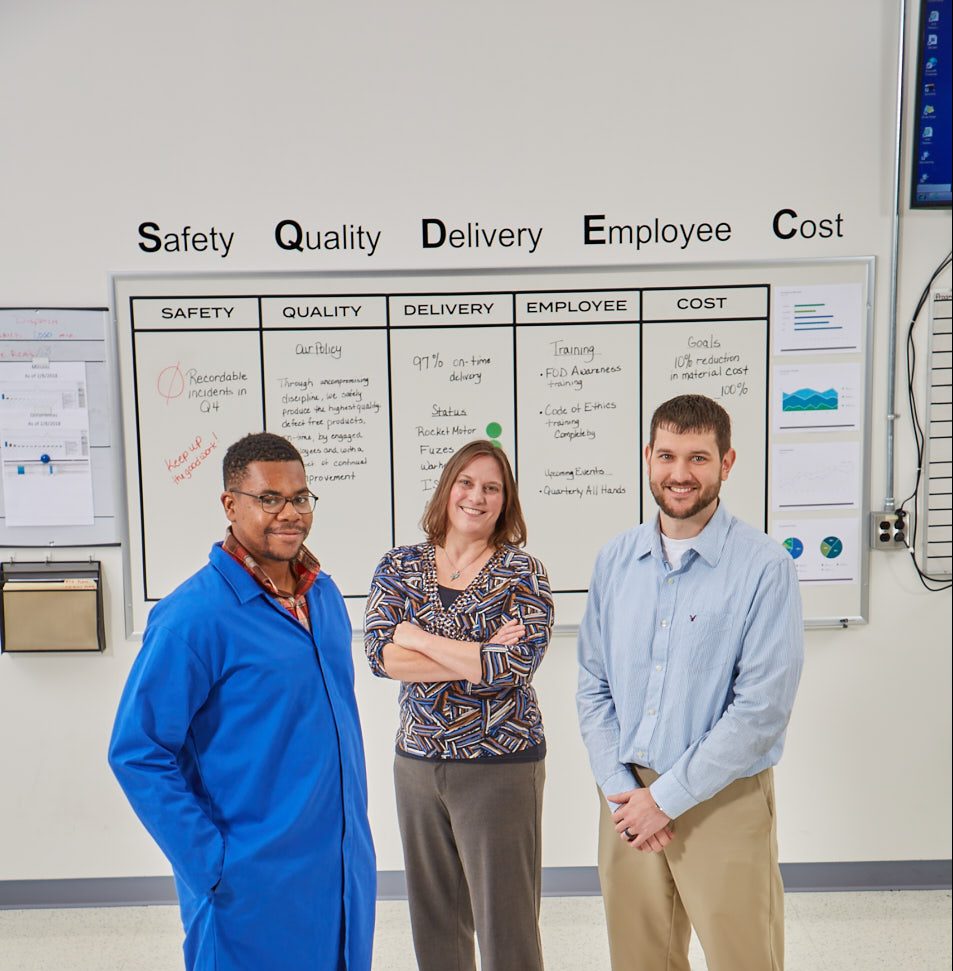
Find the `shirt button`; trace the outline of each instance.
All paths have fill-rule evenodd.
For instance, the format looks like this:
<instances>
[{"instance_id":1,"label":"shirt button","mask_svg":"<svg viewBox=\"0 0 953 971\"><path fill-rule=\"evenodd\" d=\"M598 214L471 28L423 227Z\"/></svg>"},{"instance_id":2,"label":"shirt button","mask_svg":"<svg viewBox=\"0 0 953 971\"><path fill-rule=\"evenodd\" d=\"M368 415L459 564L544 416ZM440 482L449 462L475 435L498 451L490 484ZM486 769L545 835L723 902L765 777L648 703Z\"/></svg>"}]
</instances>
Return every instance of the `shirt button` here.
<instances>
[{"instance_id":1,"label":"shirt button","mask_svg":"<svg viewBox=\"0 0 953 971\"><path fill-rule=\"evenodd\" d=\"M669 623L667 619L662 619L659 625L663 628L667 628Z\"/></svg>"},{"instance_id":2,"label":"shirt button","mask_svg":"<svg viewBox=\"0 0 953 971\"><path fill-rule=\"evenodd\" d=\"M672 577L668 578L666 582L669 584L673 584L674 582L674 578L670 578Z\"/></svg>"},{"instance_id":3,"label":"shirt button","mask_svg":"<svg viewBox=\"0 0 953 971\"><path fill-rule=\"evenodd\" d=\"M639 758L644 758L646 757L646 753L643 749L637 753L637 754Z\"/></svg>"},{"instance_id":4,"label":"shirt button","mask_svg":"<svg viewBox=\"0 0 953 971\"><path fill-rule=\"evenodd\" d=\"M662 670L662 666L661 664L657 664L655 667L656 672L657 671L661 671Z\"/></svg>"}]
</instances>

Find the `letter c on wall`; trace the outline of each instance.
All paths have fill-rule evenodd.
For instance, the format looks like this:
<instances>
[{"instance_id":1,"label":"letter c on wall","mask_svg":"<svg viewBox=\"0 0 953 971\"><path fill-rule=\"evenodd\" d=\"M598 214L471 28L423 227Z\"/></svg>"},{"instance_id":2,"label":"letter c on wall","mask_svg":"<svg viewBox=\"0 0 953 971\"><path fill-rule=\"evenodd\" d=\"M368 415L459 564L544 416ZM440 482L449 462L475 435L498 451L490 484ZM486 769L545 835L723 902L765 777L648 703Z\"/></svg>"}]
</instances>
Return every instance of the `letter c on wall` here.
<instances>
[{"instance_id":1,"label":"letter c on wall","mask_svg":"<svg viewBox=\"0 0 953 971\"><path fill-rule=\"evenodd\" d=\"M792 219L797 217L796 211L789 209L781 209L776 212L772 224L773 230L776 236L782 239L789 239L796 235L796 230L792 229L786 233L781 231L780 226L780 221L783 216L790 216Z\"/></svg>"}]
</instances>

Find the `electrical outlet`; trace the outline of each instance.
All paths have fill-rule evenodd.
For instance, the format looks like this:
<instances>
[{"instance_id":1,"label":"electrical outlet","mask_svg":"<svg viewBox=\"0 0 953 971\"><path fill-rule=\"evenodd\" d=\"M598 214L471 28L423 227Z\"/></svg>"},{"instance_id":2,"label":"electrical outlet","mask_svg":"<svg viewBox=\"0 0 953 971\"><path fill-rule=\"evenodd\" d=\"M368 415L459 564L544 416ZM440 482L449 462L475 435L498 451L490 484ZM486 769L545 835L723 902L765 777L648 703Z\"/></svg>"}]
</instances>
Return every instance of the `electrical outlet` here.
<instances>
[{"instance_id":1,"label":"electrical outlet","mask_svg":"<svg viewBox=\"0 0 953 971\"><path fill-rule=\"evenodd\" d=\"M907 514L903 511L870 512L870 545L873 550L898 551L907 549Z\"/></svg>"}]
</instances>

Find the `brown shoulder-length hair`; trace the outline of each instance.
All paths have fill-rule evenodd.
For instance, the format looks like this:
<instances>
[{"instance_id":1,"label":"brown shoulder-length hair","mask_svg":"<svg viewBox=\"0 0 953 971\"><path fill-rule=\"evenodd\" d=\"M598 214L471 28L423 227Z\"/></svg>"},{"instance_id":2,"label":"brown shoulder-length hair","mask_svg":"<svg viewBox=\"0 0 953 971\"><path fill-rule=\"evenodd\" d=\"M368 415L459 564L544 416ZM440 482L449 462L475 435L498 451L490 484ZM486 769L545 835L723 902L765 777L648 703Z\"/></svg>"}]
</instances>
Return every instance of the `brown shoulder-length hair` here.
<instances>
[{"instance_id":1,"label":"brown shoulder-length hair","mask_svg":"<svg viewBox=\"0 0 953 971\"><path fill-rule=\"evenodd\" d=\"M436 489L428 504L420 524L432 544L441 545L446 539L448 524L447 508L452 487L461 472L473 459L486 455L495 459L500 469L503 487L503 506L490 539L491 544L498 547L508 543L523 546L526 541L526 525L521 508L515 479L508 458L502 449L491 441L483 439L470 442L457 451L447 462L443 469Z\"/></svg>"}]
</instances>

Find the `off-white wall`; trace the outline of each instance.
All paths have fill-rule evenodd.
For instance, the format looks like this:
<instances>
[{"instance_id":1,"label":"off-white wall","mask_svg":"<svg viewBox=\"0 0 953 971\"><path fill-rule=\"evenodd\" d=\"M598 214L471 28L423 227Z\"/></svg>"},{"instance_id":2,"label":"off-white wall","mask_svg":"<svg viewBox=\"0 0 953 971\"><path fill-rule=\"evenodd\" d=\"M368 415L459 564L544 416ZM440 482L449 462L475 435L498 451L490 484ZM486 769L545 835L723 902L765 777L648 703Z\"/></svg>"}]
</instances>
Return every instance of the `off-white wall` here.
<instances>
[{"instance_id":1,"label":"off-white wall","mask_svg":"<svg viewBox=\"0 0 953 971\"><path fill-rule=\"evenodd\" d=\"M0 87L18 92L0 105L2 213L0 225L0 305L102 305L108 301L107 272L125 270L366 269L877 255L870 493L875 504L883 497L886 348L896 8L892 0L759 7L756 23L746 3L674 5L649 13L630 3L444 5L338 5L229 3L140 5L108 0L79 5L7 0L0 12ZM778 777L782 859L787 862L950 858L950 596L924 593L903 554L871 556L869 626L808 633L806 672ZM163 875L169 868L126 806L103 757L117 697L139 644L123 637L121 554L98 550L104 564L109 646L104 656L0 656L0 879ZM594 864L595 794L574 719L574 640L560 633L537 677L548 737L544 865L586 866ZM579 245L581 213L605 211L617 217L728 218L738 231L722 252L594 252ZM401 867L390 780L396 687L369 677L356 644L357 686L367 743L373 823L382 870ZM422 252L419 219L431 215L491 224L546 224L543 252ZM288 216L316 226L363 220L385 230L380 254L281 254L269 241L274 222ZM901 321L950 242L950 212L905 214L900 279ZM145 220L234 228L240 236L228 260L210 254L150 256L137 251L135 227ZM819 215L844 212L844 239L785 243L770 236L770 214L785 204ZM905 405L898 395L897 496L911 488L913 455ZM802 155L786 138L799 125L826 149ZM793 57L811 41L810 71Z\"/></svg>"}]
</instances>

